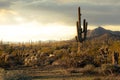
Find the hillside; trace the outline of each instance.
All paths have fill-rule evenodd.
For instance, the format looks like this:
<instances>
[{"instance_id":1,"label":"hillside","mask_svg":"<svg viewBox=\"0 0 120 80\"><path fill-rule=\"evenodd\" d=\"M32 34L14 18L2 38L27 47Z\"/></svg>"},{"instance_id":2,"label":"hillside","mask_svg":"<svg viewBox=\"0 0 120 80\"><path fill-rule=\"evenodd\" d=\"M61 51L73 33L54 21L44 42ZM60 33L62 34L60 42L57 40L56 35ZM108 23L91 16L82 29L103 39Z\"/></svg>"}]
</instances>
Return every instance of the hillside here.
<instances>
[{"instance_id":1,"label":"hillside","mask_svg":"<svg viewBox=\"0 0 120 80\"><path fill-rule=\"evenodd\" d=\"M87 32L88 36L87 35L88 39L98 39L102 40L100 39L104 40L107 39L120 40L120 31L113 31L105 29L101 27L99 27L93 30L88 30L88 34Z\"/></svg>"}]
</instances>

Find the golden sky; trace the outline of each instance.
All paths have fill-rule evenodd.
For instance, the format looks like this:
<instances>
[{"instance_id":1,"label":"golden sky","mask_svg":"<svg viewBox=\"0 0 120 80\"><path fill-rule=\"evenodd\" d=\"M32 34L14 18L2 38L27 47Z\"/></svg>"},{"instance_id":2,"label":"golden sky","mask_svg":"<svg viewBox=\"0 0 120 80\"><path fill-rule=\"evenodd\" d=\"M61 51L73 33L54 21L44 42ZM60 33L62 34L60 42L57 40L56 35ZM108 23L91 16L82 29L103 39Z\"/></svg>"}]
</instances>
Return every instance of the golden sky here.
<instances>
[{"instance_id":1,"label":"golden sky","mask_svg":"<svg viewBox=\"0 0 120 80\"><path fill-rule=\"evenodd\" d=\"M67 40L73 38L76 34L76 29L77 13L77 9L79 5L81 8L82 15L82 19L85 18L87 19L89 25L88 28L91 29L98 28L96 27L101 26L107 29L120 31L120 6L120 1L118 0L90 0L92 1L84 0L0 0L0 40L6 41L19 42L26 42L32 40L32 41L36 41L43 40L41 41L50 40Z\"/></svg>"}]
</instances>

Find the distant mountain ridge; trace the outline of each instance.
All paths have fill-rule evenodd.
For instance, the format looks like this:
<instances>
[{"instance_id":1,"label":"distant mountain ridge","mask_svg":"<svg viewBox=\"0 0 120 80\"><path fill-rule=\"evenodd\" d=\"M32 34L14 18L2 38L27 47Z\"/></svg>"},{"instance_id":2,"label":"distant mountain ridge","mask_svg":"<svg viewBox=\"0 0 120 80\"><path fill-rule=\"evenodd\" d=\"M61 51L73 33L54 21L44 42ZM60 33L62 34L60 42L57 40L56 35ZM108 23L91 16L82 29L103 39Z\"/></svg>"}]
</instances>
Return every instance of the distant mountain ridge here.
<instances>
[{"instance_id":1,"label":"distant mountain ridge","mask_svg":"<svg viewBox=\"0 0 120 80\"><path fill-rule=\"evenodd\" d=\"M101 27L99 27L93 30L88 30L87 37L90 38L109 38L116 39L120 39L120 31L113 31L105 29Z\"/></svg>"}]
</instances>

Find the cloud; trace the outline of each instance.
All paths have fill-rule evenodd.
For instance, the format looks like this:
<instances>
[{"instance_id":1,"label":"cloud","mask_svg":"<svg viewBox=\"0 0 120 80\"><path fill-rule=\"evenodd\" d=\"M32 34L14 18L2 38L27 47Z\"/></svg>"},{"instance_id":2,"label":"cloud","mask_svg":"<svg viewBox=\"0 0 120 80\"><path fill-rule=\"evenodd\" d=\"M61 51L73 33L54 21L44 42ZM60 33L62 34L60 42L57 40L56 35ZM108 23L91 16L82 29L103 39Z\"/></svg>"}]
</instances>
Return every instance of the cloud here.
<instances>
[{"instance_id":1,"label":"cloud","mask_svg":"<svg viewBox=\"0 0 120 80\"><path fill-rule=\"evenodd\" d=\"M10 6L10 2L2 1L0 1L0 8L8 8Z\"/></svg>"},{"instance_id":2,"label":"cloud","mask_svg":"<svg viewBox=\"0 0 120 80\"><path fill-rule=\"evenodd\" d=\"M78 2L82 3L91 4L104 5L119 5L120 3L120 1L118 0L88 0L90 1L86 0L75 0Z\"/></svg>"},{"instance_id":3,"label":"cloud","mask_svg":"<svg viewBox=\"0 0 120 80\"><path fill-rule=\"evenodd\" d=\"M120 14L119 16L120 10L120 1L118 0L90 0L92 1L84 0L16 0L18 1L13 0L9 1L10 0L7 0L0 2L1 5L0 6L2 8L9 8L19 13L19 16L21 16L25 18L25 19L29 21L34 20L36 20L41 23L45 24L54 23L58 23L73 26L75 26L75 24L77 20L77 7L80 6L81 6L82 18L86 18L88 21L90 25L109 25L107 24L114 25L120 25Z\"/></svg>"},{"instance_id":4,"label":"cloud","mask_svg":"<svg viewBox=\"0 0 120 80\"><path fill-rule=\"evenodd\" d=\"M0 18L1 16L0 21L0 25L11 25L20 24L21 22L25 22L26 21L25 18L15 11L13 10L4 9L0 9Z\"/></svg>"},{"instance_id":5,"label":"cloud","mask_svg":"<svg viewBox=\"0 0 120 80\"><path fill-rule=\"evenodd\" d=\"M0 0L0 9L10 9L11 5L13 5L13 2L17 1L15 0Z\"/></svg>"},{"instance_id":6,"label":"cloud","mask_svg":"<svg viewBox=\"0 0 120 80\"><path fill-rule=\"evenodd\" d=\"M83 6L83 14L85 14L85 16L83 15L85 17L87 17L88 21L93 25L120 25L119 21L120 23L120 14L119 16L120 11L119 10L120 6L118 5L111 5L113 4L109 5L99 5L95 4L93 5L88 5L84 6L83 4L82 8Z\"/></svg>"},{"instance_id":7,"label":"cloud","mask_svg":"<svg viewBox=\"0 0 120 80\"><path fill-rule=\"evenodd\" d=\"M45 0L40 0L42 1L33 1L29 3L21 1L15 3L17 4L12 7L12 8L17 11L22 15L25 17L26 17L30 20L34 18L35 19L42 23L46 23L44 24L51 23L58 23L70 25L75 22L74 19L70 19L73 18L75 18L74 15L75 14L77 13L74 11L73 12L70 10L74 10L77 8L65 4L59 5L61 4L56 4L56 2L52 1L51 2L49 1L48 0L47 4Z\"/></svg>"}]
</instances>

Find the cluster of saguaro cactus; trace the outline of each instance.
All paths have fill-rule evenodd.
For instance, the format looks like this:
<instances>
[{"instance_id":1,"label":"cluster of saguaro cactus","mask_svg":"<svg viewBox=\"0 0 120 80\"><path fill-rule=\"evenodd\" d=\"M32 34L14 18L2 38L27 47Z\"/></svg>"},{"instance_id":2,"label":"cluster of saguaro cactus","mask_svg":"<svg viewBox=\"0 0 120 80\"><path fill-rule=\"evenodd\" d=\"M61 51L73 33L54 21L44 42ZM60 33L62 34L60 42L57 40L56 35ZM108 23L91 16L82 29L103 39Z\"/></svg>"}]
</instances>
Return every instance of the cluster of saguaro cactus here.
<instances>
[{"instance_id":1,"label":"cluster of saguaro cactus","mask_svg":"<svg viewBox=\"0 0 120 80\"><path fill-rule=\"evenodd\" d=\"M80 7L78 7L78 21L76 23L77 29L77 33L76 40L81 43L84 41L85 41L87 34L87 29L88 21L87 23L85 18L83 21L83 28L82 30L81 23L81 18Z\"/></svg>"}]
</instances>

